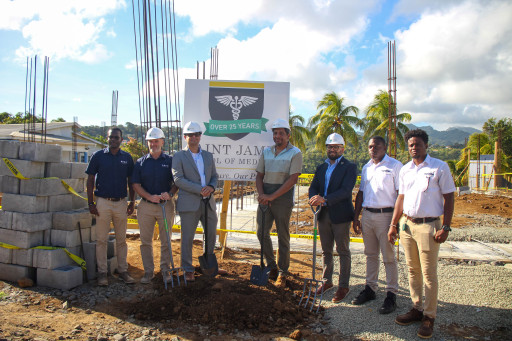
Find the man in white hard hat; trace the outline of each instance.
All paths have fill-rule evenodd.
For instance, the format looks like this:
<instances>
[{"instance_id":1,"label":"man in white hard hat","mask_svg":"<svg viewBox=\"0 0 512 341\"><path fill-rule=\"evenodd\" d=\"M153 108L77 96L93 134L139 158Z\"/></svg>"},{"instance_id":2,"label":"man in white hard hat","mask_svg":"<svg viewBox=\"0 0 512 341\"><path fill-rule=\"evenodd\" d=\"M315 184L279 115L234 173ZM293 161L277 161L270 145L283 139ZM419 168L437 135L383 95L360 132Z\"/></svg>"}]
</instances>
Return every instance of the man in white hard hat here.
<instances>
[{"instance_id":1,"label":"man in white hard hat","mask_svg":"<svg viewBox=\"0 0 512 341\"><path fill-rule=\"evenodd\" d=\"M351 303L355 305L361 305L376 298L376 292L378 288L379 262L381 252L386 275L386 297L378 312L382 314L388 314L396 310L396 295L398 291L398 271L397 262L394 252L394 245L388 242L388 232L399 188L399 174L403 164L386 154L387 144L382 136L373 136L368 143L368 151L371 158L362 170L360 187L355 200L355 212L353 227L356 233L362 232L364 244L364 252L366 256L366 284L364 289ZM358 219L362 210L362 217L360 222Z\"/></svg>"},{"instance_id":2,"label":"man in white hard hat","mask_svg":"<svg viewBox=\"0 0 512 341\"><path fill-rule=\"evenodd\" d=\"M265 220L262 228L262 215L259 209L257 213L258 230L257 234L261 244L264 238L264 247L263 252L268 265L271 269L269 276L273 280L277 279L275 283L278 287L286 287L286 277L288 273L290 258L290 239L289 226L291 214L294 203L294 187L302 170L302 153L298 148L289 143L290 135L290 127L288 121L283 119L277 119L272 125L273 138L275 145L264 149L257 166L256 186L258 193L258 202L263 205L270 205L265 214ZM278 263L275 261L270 233L274 220L277 230L279 248Z\"/></svg>"},{"instance_id":3,"label":"man in white hard hat","mask_svg":"<svg viewBox=\"0 0 512 341\"><path fill-rule=\"evenodd\" d=\"M165 135L161 129L157 127L152 127L147 131L146 139L150 152L136 161L131 181L134 189L141 198L140 202L137 209L137 216L140 232L141 245L140 247L144 270L145 273L140 282L143 284L149 284L154 277L153 244L152 245L155 222L158 222L160 235L161 248L160 269L163 276L169 276L168 271L170 267L170 254L165 231L162 208L159 204L164 201L166 202L165 207L168 226L172 226L174 219L174 203L172 198L177 189L173 182L172 171L172 157L164 153L163 150ZM164 280L171 281L170 277Z\"/></svg>"},{"instance_id":4,"label":"man in white hard hat","mask_svg":"<svg viewBox=\"0 0 512 341\"><path fill-rule=\"evenodd\" d=\"M205 226L205 202L201 199L210 197L207 203L208 215L208 232L206 236L208 243L207 255L213 255L216 239L217 216L215 200L213 194L217 184L218 177L212 153L201 149L200 142L202 133L201 126L196 122L190 121L183 128L183 136L187 143L185 149L176 153L174 157L172 170L174 181L180 190L177 207L181 220L181 265L184 269L187 281L195 281L194 274L195 270L192 264L192 249L195 232L199 221Z\"/></svg>"},{"instance_id":5,"label":"man in white hard hat","mask_svg":"<svg viewBox=\"0 0 512 341\"><path fill-rule=\"evenodd\" d=\"M309 189L309 204L313 206L321 205L321 210L318 215L318 227L322 248L323 270L323 284L317 291L317 295L333 287L332 277L334 265L333 258L333 248L335 242L340 261L339 279L338 288L331 302L337 303L344 299L348 293L351 267L351 255L349 247L350 237L349 230L354 217L354 207L352 203L352 193L356 180L356 165L343 157L345 142L342 136L337 133L333 133L326 138L327 160L318 166Z\"/></svg>"}]
</instances>

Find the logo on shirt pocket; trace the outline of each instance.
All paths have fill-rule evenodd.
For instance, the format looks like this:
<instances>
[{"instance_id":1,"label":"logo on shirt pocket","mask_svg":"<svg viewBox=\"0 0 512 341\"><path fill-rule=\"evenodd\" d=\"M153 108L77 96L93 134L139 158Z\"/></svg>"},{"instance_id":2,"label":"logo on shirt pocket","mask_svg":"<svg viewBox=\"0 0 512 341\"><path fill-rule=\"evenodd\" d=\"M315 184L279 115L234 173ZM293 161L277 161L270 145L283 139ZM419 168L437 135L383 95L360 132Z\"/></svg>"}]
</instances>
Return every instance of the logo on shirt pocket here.
<instances>
[{"instance_id":1,"label":"logo on shirt pocket","mask_svg":"<svg viewBox=\"0 0 512 341\"><path fill-rule=\"evenodd\" d=\"M126 165L127 163L127 161L125 160L121 160L120 162L121 164Z\"/></svg>"},{"instance_id":2,"label":"logo on shirt pocket","mask_svg":"<svg viewBox=\"0 0 512 341\"><path fill-rule=\"evenodd\" d=\"M162 164L162 167L165 168L169 168L169 165L167 164Z\"/></svg>"}]
</instances>

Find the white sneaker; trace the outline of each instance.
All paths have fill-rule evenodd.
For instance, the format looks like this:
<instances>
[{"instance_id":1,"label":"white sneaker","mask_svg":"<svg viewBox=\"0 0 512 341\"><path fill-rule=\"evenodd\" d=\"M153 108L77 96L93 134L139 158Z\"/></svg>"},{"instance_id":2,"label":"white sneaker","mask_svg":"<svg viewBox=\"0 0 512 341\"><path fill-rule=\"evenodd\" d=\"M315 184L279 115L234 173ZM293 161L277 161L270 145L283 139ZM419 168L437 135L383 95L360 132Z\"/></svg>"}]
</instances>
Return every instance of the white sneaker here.
<instances>
[{"instance_id":1,"label":"white sneaker","mask_svg":"<svg viewBox=\"0 0 512 341\"><path fill-rule=\"evenodd\" d=\"M141 278L140 283L143 284L149 284L154 277L154 274L152 273L145 273L145 275Z\"/></svg>"}]
</instances>

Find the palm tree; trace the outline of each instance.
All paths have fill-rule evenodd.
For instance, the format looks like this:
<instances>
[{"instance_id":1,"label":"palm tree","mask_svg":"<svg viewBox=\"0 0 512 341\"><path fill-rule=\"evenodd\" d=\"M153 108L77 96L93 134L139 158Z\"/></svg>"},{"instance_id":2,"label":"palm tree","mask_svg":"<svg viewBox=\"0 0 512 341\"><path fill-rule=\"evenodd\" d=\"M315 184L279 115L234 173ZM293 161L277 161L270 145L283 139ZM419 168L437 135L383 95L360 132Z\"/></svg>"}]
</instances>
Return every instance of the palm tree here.
<instances>
[{"instance_id":1,"label":"palm tree","mask_svg":"<svg viewBox=\"0 0 512 341\"><path fill-rule=\"evenodd\" d=\"M295 115L290 110L289 119L289 123L291 130L290 143L295 146L299 148L303 153L306 148L306 141L310 139L312 133L304 126L305 122L303 117L299 115Z\"/></svg>"},{"instance_id":2,"label":"palm tree","mask_svg":"<svg viewBox=\"0 0 512 341\"><path fill-rule=\"evenodd\" d=\"M343 136L346 142L349 142L356 147L358 146L358 137L354 127L359 127L361 123L360 119L357 116L359 112L358 108L354 106L345 106L343 102L344 98L338 96L335 92L331 92L324 95L322 99L318 102L317 109L319 109L318 113L310 119L310 126L312 126L317 139L315 146L317 150L325 151L325 142L328 135L335 132Z\"/></svg>"},{"instance_id":3,"label":"palm tree","mask_svg":"<svg viewBox=\"0 0 512 341\"><path fill-rule=\"evenodd\" d=\"M366 116L364 120L364 126L365 128L363 137L365 141L371 137L377 135L384 137L389 141L391 141L388 135L389 119L389 93L380 89L366 110ZM411 115L407 113L396 114L397 123L396 138L401 149L405 149L404 134L409 130L403 122L411 122Z\"/></svg>"}]
</instances>

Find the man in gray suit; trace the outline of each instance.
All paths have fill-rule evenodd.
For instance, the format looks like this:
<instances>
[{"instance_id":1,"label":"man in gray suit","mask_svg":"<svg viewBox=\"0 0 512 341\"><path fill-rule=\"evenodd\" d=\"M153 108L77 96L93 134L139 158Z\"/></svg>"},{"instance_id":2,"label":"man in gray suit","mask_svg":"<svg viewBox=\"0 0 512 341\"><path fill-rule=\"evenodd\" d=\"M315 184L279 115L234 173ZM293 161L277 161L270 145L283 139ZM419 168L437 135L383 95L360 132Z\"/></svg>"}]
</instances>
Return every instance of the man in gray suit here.
<instances>
[{"instance_id":1,"label":"man in gray suit","mask_svg":"<svg viewBox=\"0 0 512 341\"><path fill-rule=\"evenodd\" d=\"M186 281L194 281L194 268L192 264L192 250L194 235L199 221L205 226L205 204L202 198L210 197L208 204L208 232L206 236L208 243L207 255L213 255L215 246L217 221L216 206L213 195L217 182L218 176L215 166L212 153L201 149L199 144L202 132L199 124L193 121L185 124L183 134L188 146L173 156L172 171L175 184L179 187L179 196L177 202L177 210L181 218L181 266L185 269Z\"/></svg>"}]
</instances>

